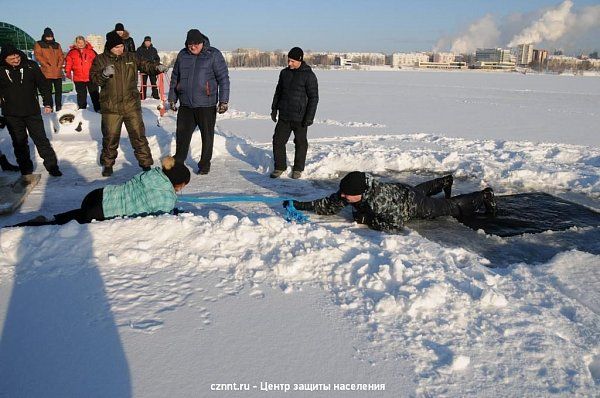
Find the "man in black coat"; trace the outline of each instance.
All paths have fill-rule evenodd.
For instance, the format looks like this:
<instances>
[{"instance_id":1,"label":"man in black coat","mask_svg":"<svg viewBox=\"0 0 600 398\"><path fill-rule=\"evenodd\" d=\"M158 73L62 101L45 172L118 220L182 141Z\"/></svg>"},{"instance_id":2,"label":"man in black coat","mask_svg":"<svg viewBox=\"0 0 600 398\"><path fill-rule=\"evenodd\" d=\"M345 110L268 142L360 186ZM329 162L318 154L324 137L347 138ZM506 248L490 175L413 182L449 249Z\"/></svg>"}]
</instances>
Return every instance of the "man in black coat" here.
<instances>
[{"instance_id":1,"label":"man in black coat","mask_svg":"<svg viewBox=\"0 0 600 398\"><path fill-rule=\"evenodd\" d=\"M303 51L298 47L293 47L288 54L288 67L281 71L273 99L271 117L273 121L277 123L273 138L274 170L271 174L270 178L279 178L287 168L286 155L286 145L293 130L294 133L295 155L292 176L295 180L300 178L304 169L308 146L307 135L307 127L313 124L318 102L318 82L316 76L310 67L303 60Z\"/></svg>"},{"instance_id":2,"label":"man in black coat","mask_svg":"<svg viewBox=\"0 0 600 398\"><path fill-rule=\"evenodd\" d=\"M127 30L125 30L124 25L121 23L117 23L115 26L115 32L123 39L124 43L124 51L126 52L130 52L135 53L136 49L134 41Z\"/></svg>"},{"instance_id":3,"label":"man in black coat","mask_svg":"<svg viewBox=\"0 0 600 398\"><path fill-rule=\"evenodd\" d=\"M50 89L37 63L26 58L25 54L11 45L4 45L0 54L0 101L8 130L12 140L15 156L22 175L26 176L33 174L33 164L30 158L30 153L28 141L28 132L35 145L45 167L51 176L61 176L56 155L46 135L38 101L38 90L42 93L44 108L44 113L52 113L52 101Z\"/></svg>"},{"instance_id":4,"label":"man in black coat","mask_svg":"<svg viewBox=\"0 0 600 398\"><path fill-rule=\"evenodd\" d=\"M146 36L142 45L137 49L136 53L138 58L146 60L152 62L160 63L160 58L156 49L152 44L151 38L150 36ZM156 74L142 74L142 84L141 88L142 94L142 99L147 98L147 86L148 76L150 79L150 83L152 87L152 97L155 99L159 99L159 95L158 88L156 84L157 81Z\"/></svg>"}]
</instances>

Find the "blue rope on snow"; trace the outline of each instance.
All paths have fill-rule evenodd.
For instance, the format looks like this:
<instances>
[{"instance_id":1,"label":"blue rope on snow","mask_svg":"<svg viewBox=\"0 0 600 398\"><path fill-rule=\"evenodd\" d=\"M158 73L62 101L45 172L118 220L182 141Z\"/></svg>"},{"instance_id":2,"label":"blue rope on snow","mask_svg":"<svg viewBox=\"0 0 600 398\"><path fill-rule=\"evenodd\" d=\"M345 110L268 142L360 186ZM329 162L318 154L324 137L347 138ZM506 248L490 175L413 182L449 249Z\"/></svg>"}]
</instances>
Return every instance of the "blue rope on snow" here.
<instances>
[{"instance_id":1,"label":"blue rope on snow","mask_svg":"<svg viewBox=\"0 0 600 398\"><path fill-rule=\"evenodd\" d=\"M181 195L183 196L178 196L178 201L192 203L215 203L238 202L247 202L280 203L284 201L288 201L288 205L286 208L286 213L284 217L288 222L295 222L301 224L309 221L309 217L294 207L293 203L293 199L281 197L259 196L232 196L210 197L198 197Z\"/></svg>"}]
</instances>

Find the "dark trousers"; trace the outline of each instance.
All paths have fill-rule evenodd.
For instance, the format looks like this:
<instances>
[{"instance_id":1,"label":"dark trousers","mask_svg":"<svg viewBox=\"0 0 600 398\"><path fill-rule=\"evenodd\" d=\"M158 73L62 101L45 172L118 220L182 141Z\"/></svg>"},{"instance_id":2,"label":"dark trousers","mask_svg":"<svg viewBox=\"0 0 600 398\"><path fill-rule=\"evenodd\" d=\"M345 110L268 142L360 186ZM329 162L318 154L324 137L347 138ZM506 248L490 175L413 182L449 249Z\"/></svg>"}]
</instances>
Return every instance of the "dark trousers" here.
<instances>
[{"instance_id":1,"label":"dark trousers","mask_svg":"<svg viewBox=\"0 0 600 398\"><path fill-rule=\"evenodd\" d=\"M103 196L103 188L99 188L88 193L82 202L81 207L67 212L54 215L54 220L50 221L29 221L17 224L14 226L30 226L53 225L62 225L74 220L81 224L89 223L93 220L104 221L105 219L102 206Z\"/></svg>"},{"instance_id":2,"label":"dark trousers","mask_svg":"<svg viewBox=\"0 0 600 398\"><path fill-rule=\"evenodd\" d=\"M152 97L159 100L159 96L157 84L157 76L152 74L151 75L143 74L142 75L142 86L141 84L142 99L148 98L147 97L147 84L148 78L149 76L150 83L152 86Z\"/></svg>"},{"instance_id":3,"label":"dark trousers","mask_svg":"<svg viewBox=\"0 0 600 398\"><path fill-rule=\"evenodd\" d=\"M88 82L74 82L77 95L77 103L79 109L87 109L87 97L88 91L93 105L94 111L98 112L100 109L99 92L98 87L90 81Z\"/></svg>"},{"instance_id":4,"label":"dark trousers","mask_svg":"<svg viewBox=\"0 0 600 398\"><path fill-rule=\"evenodd\" d=\"M57 157L46 135L43 122L41 115L33 115L24 117L12 116L5 117L9 133L11 137L17 163L23 175L30 174L33 172L33 164L30 157L30 152L28 140L28 132L39 154L43 161L44 167L49 170L57 166Z\"/></svg>"},{"instance_id":5,"label":"dark trousers","mask_svg":"<svg viewBox=\"0 0 600 398\"><path fill-rule=\"evenodd\" d=\"M216 121L216 106L192 108L180 106L177 117L176 140L176 152L175 156L176 161L183 163L188 155L192 135L196 127L199 127L202 140L202 145L201 158L198 164L200 169L209 170L211 163L213 149L214 135L214 129Z\"/></svg>"},{"instance_id":6,"label":"dark trousers","mask_svg":"<svg viewBox=\"0 0 600 398\"><path fill-rule=\"evenodd\" d=\"M61 109L62 107L62 80L63 79L60 78L56 79L47 79L48 84L51 91L53 87L54 89L54 104L50 104L55 106L55 110L57 111Z\"/></svg>"},{"instance_id":7,"label":"dark trousers","mask_svg":"<svg viewBox=\"0 0 600 398\"><path fill-rule=\"evenodd\" d=\"M483 206L483 194L481 191L455 196L449 199L441 198L434 198L429 196L441 193L444 187L446 177L443 177L428 181L413 187L408 186L409 190L408 196L411 204L410 217L418 219L429 219L442 216L446 216L461 217L473 215L477 210Z\"/></svg>"},{"instance_id":8,"label":"dark trousers","mask_svg":"<svg viewBox=\"0 0 600 398\"><path fill-rule=\"evenodd\" d=\"M276 125L273 137L273 143L274 165L275 170L287 170L286 145L293 130L294 133L295 155L293 169L295 171L303 171L305 167L305 162L308 148L307 133L307 127L302 127L301 122L287 121L280 119Z\"/></svg>"},{"instance_id":9,"label":"dark trousers","mask_svg":"<svg viewBox=\"0 0 600 398\"><path fill-rule=\"evenodd\" d=\"M102 165L112 167L118 154L118 149L120 141L122 125L125 124L131 144L134 150L134 154L140 167L149 167L154 163L145 132L145 126L143 122L141 111L133 111L124 115L116 114L103 113L101 121L101 130L103 135L102 148L100 160Z\"/></svg>"}]
</instances>

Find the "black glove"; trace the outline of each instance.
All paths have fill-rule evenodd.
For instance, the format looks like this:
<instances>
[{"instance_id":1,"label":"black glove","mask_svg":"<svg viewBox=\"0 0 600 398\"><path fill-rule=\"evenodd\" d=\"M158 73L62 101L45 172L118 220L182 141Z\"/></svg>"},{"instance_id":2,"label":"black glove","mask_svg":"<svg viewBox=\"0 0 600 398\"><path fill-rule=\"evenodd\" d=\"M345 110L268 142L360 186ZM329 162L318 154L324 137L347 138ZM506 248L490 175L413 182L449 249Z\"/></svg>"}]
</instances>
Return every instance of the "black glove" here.
<instances>
[{"instance_id":1,"label":"black glove","mask_svg":"<svg viewBox=\"0 0 600 398\"><path fill-rule=\"evenodd\" d=\"M271 113L271 117L272 121L276 123L277 121L277 110L273 110Z\"/></svg>"},{"instance_id":2,"label":"black glove","mask_svg":"<svg viewBox=\"0 0 600 398\"><path fill-rule=\"evenodd\" d=\"M358 211L353 213L353 217L356 222L360 224L365 224L370 225L376 216L371 212L362 211Z\"/></svg>"},{"instance_id":3,"label":"black glove","mask_svg":"<svg viewBox=\"0 0 600 398\"><path fill-rule=\"evenodd\" d=\"M217 109L217 113L222 114L226 112L227 112L228 108L228 103L226 102L219 102L218 105Z\"/></svg>"},{"instance_id":4,"label":"black glove","mask_svg":"<svg viewBox=\"0 0 600 398\"><path fill-rule=\"evenodd\" d=\"M176 102L174 101L169 101L169 107L172 111L176 112L178 109L176 105Z\"/></svg>"},{"instance_id":5,"label":"black glove","mask_svg":"<svg viewBox=\"0 0 600 398\"><path fill-rule=\"evenodd\" d=\"M292 202L295 209L300 210L314 210L314 207L313 202L301 202L294 200ZM290 201L287 200L283 202L283 207L286 208L290 205Z\"/></svg>"},{"instance_id":6,"label":"black glove","mask_svg":"<svg viewBox=\"0 0 600 398\"><path fill-rule=\"evenodd\" d=\"M312 125L313 123L313 121L311 120L304 120L304 122L303 120L301 124L302 126L303 127L307 127Z\"/></svg>"}]
</instances>

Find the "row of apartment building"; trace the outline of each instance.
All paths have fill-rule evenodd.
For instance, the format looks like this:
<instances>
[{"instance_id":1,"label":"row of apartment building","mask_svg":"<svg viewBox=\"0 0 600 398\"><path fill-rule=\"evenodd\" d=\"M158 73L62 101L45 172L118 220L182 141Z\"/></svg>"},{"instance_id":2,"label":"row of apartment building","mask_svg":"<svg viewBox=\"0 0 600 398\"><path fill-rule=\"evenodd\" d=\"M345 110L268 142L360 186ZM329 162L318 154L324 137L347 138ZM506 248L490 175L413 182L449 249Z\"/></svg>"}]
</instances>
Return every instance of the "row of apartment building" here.
<instances>
[{"instance_id":1,"label":"row of apartment building","mask_svg":"<svg viewBox=\"0 0 600 398\"><path fill-rule=\"evenodd\" d=\"M534 48L532 44L522 44L513 49L493 48L478 49L474 54L456 54L448 52L400 52L389 54L374 52L306 52L305 61L312 65L343 68L357 68L362 65L379 66L388 65L393 68L413 67L424 68L453 69L462 69L466 68L512 70L519 66L556 64L576 66L585 61L580 58L568 57L560 55L549 55L548 51ZM267 52L256 49L237 49L232 51L222 51L229 67L280 67L287 65L287 51L275 51ZM87 40L97 49L102 49L104 44L103 37L98 35L88 35ZM163 63L171 65L174 61L178 51L172 52L159 52ZM595 68L600 67L600 60L591 59L587 61Z\"/></svg>"}]
</instances>

